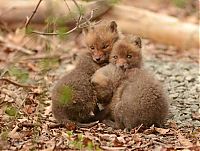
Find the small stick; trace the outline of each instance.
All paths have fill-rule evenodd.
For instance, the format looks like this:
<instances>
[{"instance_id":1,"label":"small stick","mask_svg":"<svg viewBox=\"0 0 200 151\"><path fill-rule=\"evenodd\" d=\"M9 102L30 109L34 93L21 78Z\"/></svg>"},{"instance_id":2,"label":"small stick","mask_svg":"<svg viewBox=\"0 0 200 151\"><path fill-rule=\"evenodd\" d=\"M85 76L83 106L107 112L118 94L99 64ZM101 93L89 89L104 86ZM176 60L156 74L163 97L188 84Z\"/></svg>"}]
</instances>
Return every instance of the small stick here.
<instances>
[{"instance_id":1,"label":"small stick","mask_svg":"<svg viewBox=\"0 0 200 151\"><path fill-rule=\"evenodd\" d=\"M36 31L32 31L32 33L43 35L49 35L53 36L54 35L58 35L58 33L54 33L53 31L53 33L49 33ZM75 26L75 27L67 32L63 33L63 35L67 35L71 33L77 29L78 27L79 26Z\"/></svg>"},{"instance_id":2,"label":"small stick","mask_svg":"<svg viewBox=\"0 0 200 151\"><path fill-rule=\"evenodd\" d=\"M142 145L132 148L132 150L141 149L149 146L153 144L153 142L151 141L147 143L143 145Z\"/></svg>"},{"instance_id":3,"label":"small stick","mask_svg":"<svg viewBox=\"0 0 200 151\"><path fill-rule=\"evenodd\" d=\"M30 123L22 122L24 123L19 123L18 126L20 128L24 127L28 128L32 128L37 126L41 126L38 124Z\"/></svg>"},{"instance_id":4,"label":"small stick","mask_svg":"<svg viewBox=\"0 0 200 151\"><path fill-rule=\"evenodd\" d=\"M143 125L142 123L135 131L134 134L135 134L140 130Z\"/></svg>"},{"instance_id":5,"label":"small stick","mask_svg":"<svg viewBox=\"0 0 200 151\"><path fill-rule=\"evenodd\" d=\"M0 77L0 80L5 81L12 84L20 87L29 88L37 88L37 86L27 85L21 84L6 78L2 77L1 79Z\"/></svg>"},{"instance_id":6,"label":"small stick","mask_svg":"<svg viewBox=\"0 0 200 151\"><path fill-rule=\"evenodd\" d=\"M55 128L64 128L66 126L63 124L58 123L54 123L52 124L48 124L48 128L52 129Z\"/></svg>"},{"instance_id":7,"label":"small stick","mask_svg":"<svg viewBox=\"0 0 200 151\"><path fill-rule=\"evenodd\" d=\"M77 8L79 12L79 17L77 21L76 22L76 26L72 29L64 33L63 34L63 35L67 35L73 32L78 29L83 28L88 26L85 26L83 27L84 24L89 24L88 27L90 24L90 20L93 18L94 10L91 11L90 18L88 19L82 16L82 14L81 9L76 0L72 0L75 5ZM27 20L25 24L25 28L27 28L30 23L31 20L35 14L39 6L42 1L43 0L39 0L39 1L32 14L30 17L27 17ZM52 33L43 32L37 31L33 30L35 31L31 31L31 33L35 33L36 34L50 36L59 35L59 34L54 32ZM66 1L64 0L65 3L69 11L71 12L71 11ZM84 18L86 20L85 22L81 24L81 20Z\"/></svg>"},{"instance_id":8,"label":"small stick","mask_svg":"<svg viewBox=\"0 0 200 151\"><path fill-rule=\"evenodd\" d=\"M34 10L31 16L27 18L27 20L25 24L25 28L27 28L31 20L35 14L39 6L42 1L43 0L39 0L39 1Z\"/></svg>"},{"instance_id":9,"label":"small stick","mask_svg":"<svg viewBox=\"0 0 200 151\"><path fill-rule=\"evenodd\" d=\"M76 20L73 14L72 13L70 8L67 2L65 1L67 0L64 0L65 3L70 13L73 18L73 19L76 23Z\"/></svg>"}]
</instances>

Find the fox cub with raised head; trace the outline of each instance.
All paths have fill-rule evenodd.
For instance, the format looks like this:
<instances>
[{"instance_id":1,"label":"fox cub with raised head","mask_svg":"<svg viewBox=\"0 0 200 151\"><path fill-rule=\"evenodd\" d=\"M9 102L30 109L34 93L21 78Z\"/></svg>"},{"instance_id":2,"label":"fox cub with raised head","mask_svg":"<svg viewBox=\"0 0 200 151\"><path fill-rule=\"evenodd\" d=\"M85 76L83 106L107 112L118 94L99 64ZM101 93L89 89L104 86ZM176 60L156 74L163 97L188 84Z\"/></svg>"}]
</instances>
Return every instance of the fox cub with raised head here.
<instances>
[{"instance_id":1,"label":"fox cub with raised head","mask_svg":"<svg viewBox=\"0 0 200 151\"><path fill-rule=\"evenodd\" d=\"M100 68L103 64L108 62L109 57L113 44L118 38L117 24L113 21L108 24L97 25L88 29L84 33L84 37L85 41L89 48L89 51L79 56L75 69L65 75L56 83L51 95L52 99L52 110L53 114L57 121L64 124L72 121L77 122L85 123L90 122L90 120L94 115L91 114L95 112L97 105L97 99L96 94L90 80L95 71ZM96 55L100 52L102 52L101 55Z\"/></svg>"},{"instance_id":2,"label":"fox cub with raised head","mask_svg":"<svg viewBox=\"0 0 200 151\"><path fill-rule=\"evenodd\" d=\"M117 25L115 21L111 21L109 25L108 24L108 23L97 24L97 25L91 27L84 30L83 29L84 40L87 47L90 51L92 55L93 60L97 63L100 64L108 63L109 57L110 54L114 44L121 36L118 30L117 29Z\"/></svg>"},{"instance_id":3,"label":"fox cub with raised head","mask_svg":"<svg viewBox=\"0 0 200 151\"><path fill-rule=\"evenodd\" d=\"M109 96L105 103L105 109L100 113L98 118L108 118L115 121L113 122L107 120L107 124L116 128L120 128L122 129L126 128L131 129L142 124L145 126L150 126L153 124L156 126L162 126L165 120L168 113L168 98L165 93L159 81L154 78L155 76L151 74L146 70L142 66L142 58L141 47L142 49L141 39L138 37L127 37L122 40L116 42L110 55L110 64L103 67L96 71L91 80L94 85L100 99L106 97L104 96ZM111 97L108 93L114 94ZM111 100L111 102L108 101Z\"/></svg>"}]
</instances>

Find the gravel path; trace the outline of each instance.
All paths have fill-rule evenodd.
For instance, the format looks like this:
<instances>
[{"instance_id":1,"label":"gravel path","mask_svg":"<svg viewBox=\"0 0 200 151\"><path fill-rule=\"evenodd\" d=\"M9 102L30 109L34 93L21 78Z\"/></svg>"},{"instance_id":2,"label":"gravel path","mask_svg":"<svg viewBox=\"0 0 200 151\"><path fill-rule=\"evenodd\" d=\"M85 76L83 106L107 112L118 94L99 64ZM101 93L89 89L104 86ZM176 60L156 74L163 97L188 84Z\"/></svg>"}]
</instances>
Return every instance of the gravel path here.
<instances>
[{"instance_id":1,"label":"gravel path","mask_svg":"<svg viewBox=\"0 0 200 151\"><path fill-rule=\"evenodd\" d=\"M200 113L200 80L199 65L197 64L180 61L174 62L164 61L153 58L146 58L145 61L145 67L153 71L156 75L160 81L164 82L165 87L168 92L171 99L171 102L169 120L174 120L179 127L186 126L190 125L188 126L200 127L200 121L192 119L192 115L193 113L198 112Z\"/></svg>"}]
</instances>

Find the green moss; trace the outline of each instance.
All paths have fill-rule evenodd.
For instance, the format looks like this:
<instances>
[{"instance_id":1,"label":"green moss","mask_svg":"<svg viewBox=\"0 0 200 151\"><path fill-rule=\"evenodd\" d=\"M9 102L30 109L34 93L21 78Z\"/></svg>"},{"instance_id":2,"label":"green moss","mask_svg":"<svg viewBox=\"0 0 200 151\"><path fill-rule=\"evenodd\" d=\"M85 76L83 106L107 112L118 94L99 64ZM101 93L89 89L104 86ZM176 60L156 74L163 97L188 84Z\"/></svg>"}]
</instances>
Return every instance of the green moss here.
<instances>
[{"instance_id":1,"label":"green moss","mask_svg":"<svg viewBox=\"0 0 200 151\"><path fill-rule=\"evenodd\" d=\"M13 76L17 78L17 80L18 80L23 83L27 82L28 78L29 78L29 74L25 69L17 68L18 67L11 66L10 68L9 66L8 72L10 76Z\"/></svg>"},{"instance_id":2,"label":"green moss","mask_svg":"<svg viewBox=\"0 0 200 151\"><path fill-rule=\"evenodd\" d=\"M73 89L68 86L64 86L60 88L59 91L59 101L61 105L65 105L71 102L72 98L72 92L73 94L72 90Z\"/></svg>"},{"instance_id":3,"label":"green moss","mask_svg":"<svg viewBox=\"0 0 200 151\"><path fill-rule=\"evenodd\" d=\"M17 108L11 106L7 106L5 110L5 113L10 116L15 116L19 113L18 112Z\"/></svg>"}]
</instances>

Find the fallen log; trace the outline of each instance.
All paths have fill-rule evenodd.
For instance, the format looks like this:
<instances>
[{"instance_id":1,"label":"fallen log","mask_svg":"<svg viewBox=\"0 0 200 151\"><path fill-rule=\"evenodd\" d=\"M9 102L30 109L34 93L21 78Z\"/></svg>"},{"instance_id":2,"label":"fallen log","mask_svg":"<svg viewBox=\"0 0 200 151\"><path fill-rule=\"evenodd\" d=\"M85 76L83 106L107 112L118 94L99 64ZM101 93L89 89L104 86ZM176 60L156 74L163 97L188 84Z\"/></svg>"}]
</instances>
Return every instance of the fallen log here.
<instances>
[{"instance_id":1,"label":"fallen log","mask_svg":"<svg viewBox=\"0 0 200 151\"><path fill-rule=\"evenodd\" d=\"M103 17L106 19L112 19L116 20L123 33L130 33L154 40L154 41L168 45L172 45L178 48L182 49L195 48L199 48L199 42L200 44L199 36L200 36L199 32L200 26L195 24L182 22L180 21L176 18L156 13L143 9L130 6L120 5L116 5Z\"/></svg>"},{"instance_id":2,"label":"fallen log","mask_svg":"<svg viewBox=\"0 0 200 151\"><path fill-rule=\"evenodd\" d=\"M58 19L62 19L63 24L68 25L73 25L77 22L73 18L78 19L79 15L78 9L72 0L66 0L66 4L63 0L43 0L34 16L31 20L31 24L44 24L46 19L49 17L52 17ZM6 0L0 0L0 21L6 23L14 28L19 27L19 25L24 25L27 17L29 17L33 12L38 2L37 0ZM93 9L94 11L93 17L94 19L105 13L111 6L111 5L104 0L97 0L99 1L87 2L81 1L77 1L77 2L81 7L81 11L83 11L85 15L85 17L89 16Z\"/></svg>"}]
</instances>

